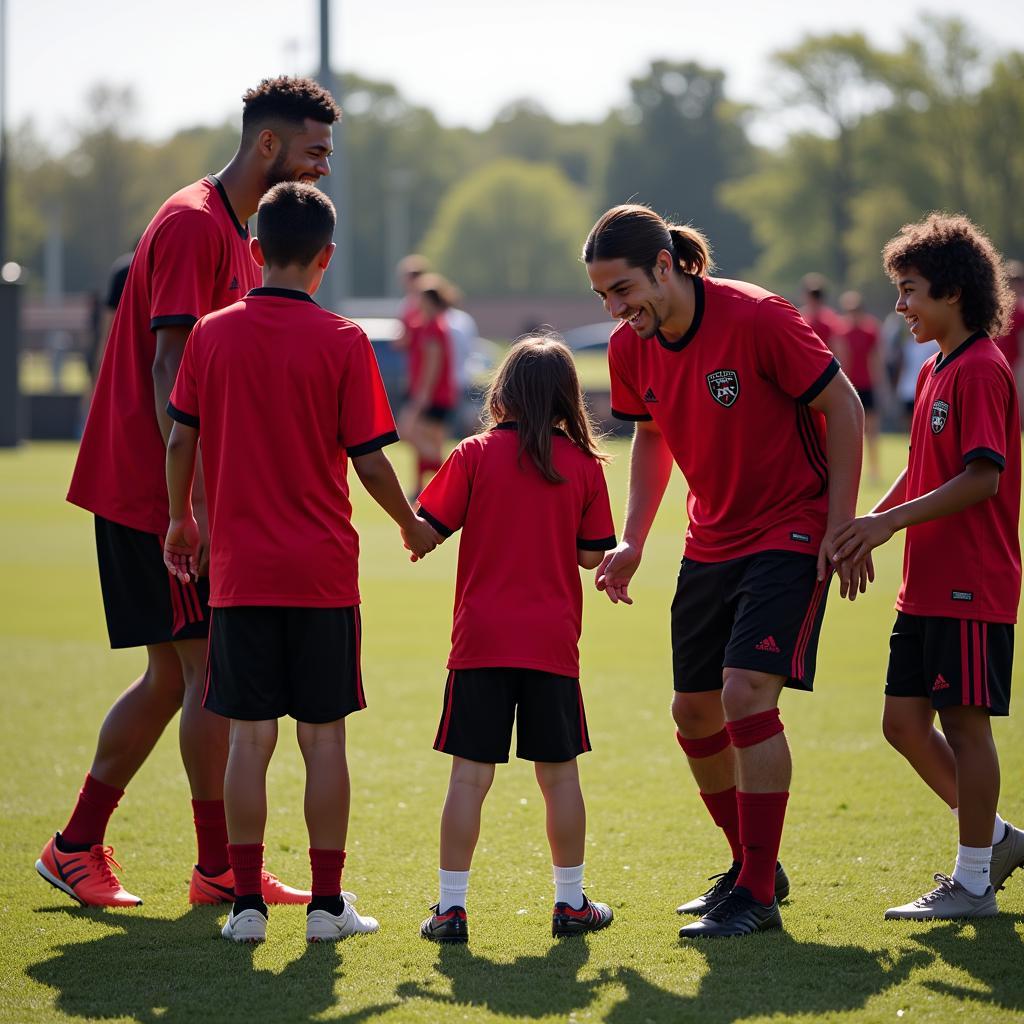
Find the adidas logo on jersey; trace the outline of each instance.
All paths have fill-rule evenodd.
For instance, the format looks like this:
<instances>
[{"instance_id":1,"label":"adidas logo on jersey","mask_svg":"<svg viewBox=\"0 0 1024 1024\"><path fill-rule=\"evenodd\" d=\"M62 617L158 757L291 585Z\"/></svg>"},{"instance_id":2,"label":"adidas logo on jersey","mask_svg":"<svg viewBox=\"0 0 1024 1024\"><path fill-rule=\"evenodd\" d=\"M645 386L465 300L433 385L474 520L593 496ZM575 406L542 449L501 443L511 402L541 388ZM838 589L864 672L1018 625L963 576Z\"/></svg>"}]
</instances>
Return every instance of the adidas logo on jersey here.
<instances>
[{"instance_id":1,"label":"adidas logo on jersey","mask_svg":"<svg viewBox=\"0 0 1024 1024\"><path fill-rule=\"evenodd\" d=\"M755 645L755 650L775 654L782 653L773 636L769 635Z\"/></svg>"},{"instance_id":2,"label":"adidas logo on jersey","mask_svg":"<svg viewBox=\"0 0 1024 1024\"><path fill-rule=\"evenodd\" d=\"M951 686L941 673L939 673L934 682L932 687L933 691L943 690L947 689Z\"/></svg>"},{"instance_id":3,"label":"adidas logo on jersey","mask_svg":"<svg viewBox=\"0 0 1024 1024\"><path fill-rule=\"evenodd\" d=\"M643 402L649 404L659 402L651 387L648 387L642 398Z\"/></svg>"},{"instance_id":4,"label":"adidas logo on jersey","mask_svg":"<svg viewBox=\"0 0 1024 1024\"><path fill-rule=\"evenodd\" d=\"M237 276L234 276L231 281L229 286L229 290L238 290L240 286Z\"/></svg>"}]
</instances>

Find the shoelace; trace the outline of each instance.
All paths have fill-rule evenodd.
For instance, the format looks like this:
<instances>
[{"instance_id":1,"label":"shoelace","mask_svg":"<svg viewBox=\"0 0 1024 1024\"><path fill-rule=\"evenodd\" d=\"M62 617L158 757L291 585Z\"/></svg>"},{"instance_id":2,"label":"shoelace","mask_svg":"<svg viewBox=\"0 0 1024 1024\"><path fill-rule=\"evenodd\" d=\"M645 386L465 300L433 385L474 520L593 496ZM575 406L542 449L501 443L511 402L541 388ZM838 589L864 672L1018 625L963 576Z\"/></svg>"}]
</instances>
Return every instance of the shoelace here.
<instances>
[{"instance_id":1,"label":"shoelace","mask_svg":"<svg viewBox=\"0 0 1024 1024\"><path fill-rule=\"evenodd\" d=\"M110 864L118 869L122 867L113 856L113 848L109 846L94 845L90 850L90 858L96 862L96 869L99 874L99 879L111 889L121 889L120 883L112 873Z\"/></svg>"},{"instance_id":2,"label":"shoelace","mask_svg":"<svg viewBox=\"0 0 1024 1024\"><path fill-rule=\"evenodd\" d=\"M941 873L936 873L933 877L935 881L939 882L939 886L934 890L921 896L915 903L924 906L945 898L952 893L955 884L952 878Z\"/></svg>"},{"instance_id":3,"label":"shoelace","mask_svg":"<svg viewBox=\"0 0 1024 1024\"><path fill-rule=\"evenodd\" d=\"M716 921L725 920L738 910L744 909L750 906L751 900L742 895L732 893L705 915L705 919Z\"/></svg>"},{"instance_id":4,"label":"shoelace","mask_svg":"<svg viewBox=\"0 0 1024 1024\"><path fill-rule=\"evenodd\" d=\"M726 886L731 890L740 872L732 870L726 872L715 874L706 879L715 883L703 894L705 897L717 894L717 891Z\"/></svg>"}]
</instances>

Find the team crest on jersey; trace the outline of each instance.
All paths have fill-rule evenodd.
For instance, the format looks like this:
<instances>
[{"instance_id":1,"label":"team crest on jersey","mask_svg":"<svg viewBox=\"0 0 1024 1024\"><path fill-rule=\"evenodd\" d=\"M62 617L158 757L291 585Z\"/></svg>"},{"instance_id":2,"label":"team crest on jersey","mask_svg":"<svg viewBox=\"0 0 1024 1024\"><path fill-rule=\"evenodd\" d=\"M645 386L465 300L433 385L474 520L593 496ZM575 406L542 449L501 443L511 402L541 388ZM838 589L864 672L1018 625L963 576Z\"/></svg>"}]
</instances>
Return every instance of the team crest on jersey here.
<instances>
[{"instance_id":1,"label":"team crest on jersey","mask_svg":"<svg viewBox=\"0 0 1024 1024\"><path fill-rule=\"evenodd\" d=\"M738 375L734 370L720 369L706 375L706 380L711 394L715 401L725 407L731 407L738 399L740 387Z\"/></svg>"},{"instance_id":2,"label":"team crest on jersey","mask_svg":"<svg viewBox=\"0 0 1024 1024\"><path fill-rule=\"evenodd\" d=\"M934 434L939 434L943 429L947 421L950 407L948 403L942 400L936 400L932 406L931 415L931 429Z\"/></svg>"}]
</instances>

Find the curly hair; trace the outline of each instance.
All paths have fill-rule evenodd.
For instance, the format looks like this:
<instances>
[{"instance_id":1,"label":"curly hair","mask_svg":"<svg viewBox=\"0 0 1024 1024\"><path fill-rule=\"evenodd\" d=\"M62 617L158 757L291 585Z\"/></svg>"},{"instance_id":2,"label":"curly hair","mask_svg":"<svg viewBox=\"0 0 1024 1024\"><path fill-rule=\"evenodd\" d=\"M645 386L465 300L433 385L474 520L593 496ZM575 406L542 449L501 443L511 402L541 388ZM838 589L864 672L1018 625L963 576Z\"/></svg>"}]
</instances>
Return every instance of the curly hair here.
<instances>
[{"instance_id":1,"label":"curly hair","mask_svg":"<svg viewBox=\"0 0 1024 1024\"><path fill-rule=\"evenodd\" d=\"M933 212L920 222L907 224L883 248L882 257L884 270L894 282L900 273L914 270L929 282L929 295L933 298L945 298L959 291L961 316L967 329L984 331L994 338L1006 329L1015 299L1006 281L1002 259L986 234L965 216Z\"/></svg>"},{"instance_id":2,"label":"curly hair","mask_svg":"<svg viewBox=\"0 0 1024 1024\"><path fill-rule=\"evenodd\" d=\"M282 75L275 78L262 80L257 87L247 90L243 97L242 131L244 137L269 120L281 120L299 125L307 118L327 124L333 124L341 118L342 112L330 93L311 78Z\"/></svg>"}]
</instances>

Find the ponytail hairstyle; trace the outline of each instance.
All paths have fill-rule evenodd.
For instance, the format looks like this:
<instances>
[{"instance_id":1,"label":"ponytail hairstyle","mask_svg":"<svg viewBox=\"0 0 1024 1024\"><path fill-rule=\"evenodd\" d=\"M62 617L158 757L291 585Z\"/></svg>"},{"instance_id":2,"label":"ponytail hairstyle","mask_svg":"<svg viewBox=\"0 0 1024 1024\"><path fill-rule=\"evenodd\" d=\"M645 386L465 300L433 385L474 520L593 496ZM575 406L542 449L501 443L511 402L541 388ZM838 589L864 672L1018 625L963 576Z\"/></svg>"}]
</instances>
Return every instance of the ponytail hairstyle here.
<instances>
[{"instance_id":1,"label":"ponytail hairstyle","mask_svg":"<svg viewBox=\"0 0 1024 1024\"><path fill-rule=\"evenodd\" d=\"M636 204L615 206L604 213L591 230L584 244L582 255L583 261L588 264L598 260L624 259L629 267L641 267L653 284L658 253L665 250L672 254L675 271L705 278L714 268L710 244L702 232L692 226L669 223L647 206Z\"/></svg>"},{"instance_id":2,"label":"ponytail hairstyle","mask_svg":"<svg viewBox=\"0 0 1024 1024\"><path fill-rule=\"evenodd\" d=\"M503 421L514 421L518 424L519 457L526 453L546 480L559 484L565 480L554 468L552 456L552 435L555 428L559 429L584 452L601 461L607 461L608 457L598 449L591 422L586 408L571 352L558 336L530 336L516 341L499 367L485 395L484 424L491 429Z\"/></svg>"}]
</instances>

